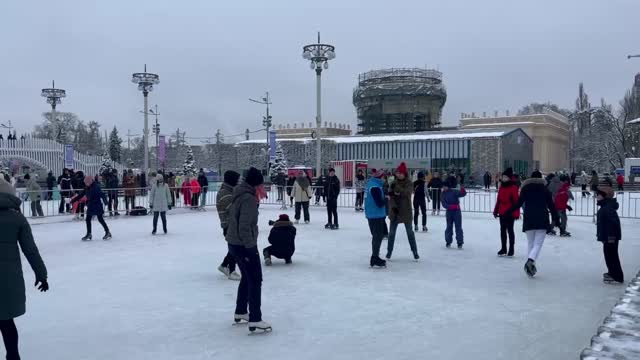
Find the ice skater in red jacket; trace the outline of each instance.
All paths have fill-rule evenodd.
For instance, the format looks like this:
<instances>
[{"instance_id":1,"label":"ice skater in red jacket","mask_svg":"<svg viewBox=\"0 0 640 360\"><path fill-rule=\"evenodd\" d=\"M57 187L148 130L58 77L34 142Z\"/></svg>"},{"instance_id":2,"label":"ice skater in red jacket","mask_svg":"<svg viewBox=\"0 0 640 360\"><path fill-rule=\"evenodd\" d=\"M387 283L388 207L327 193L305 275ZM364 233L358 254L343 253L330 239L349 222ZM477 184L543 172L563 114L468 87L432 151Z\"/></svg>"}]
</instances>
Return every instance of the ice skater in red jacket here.
<instances>
[{"instance_id":1,"label":"ice skater in red jacket","mask_svg":"<svg viewBox=\"0 0 640 360\"><path fill-rule=\"evenodd\" d=\"M493 213L494 217L500 219L501 248L497 256L507 256L512 257L514 253L515 238L514 227L515 220L519 219L520 213L519 209L508 215L508 210L518 202L519 194L519 189L516 183L512 180L513 176L513 172L512 168L507 168L502 174L501 184L499 188L497 199ZM509 239L509 247L507 251L507 234Z\"/></svg>"}]
</instances>

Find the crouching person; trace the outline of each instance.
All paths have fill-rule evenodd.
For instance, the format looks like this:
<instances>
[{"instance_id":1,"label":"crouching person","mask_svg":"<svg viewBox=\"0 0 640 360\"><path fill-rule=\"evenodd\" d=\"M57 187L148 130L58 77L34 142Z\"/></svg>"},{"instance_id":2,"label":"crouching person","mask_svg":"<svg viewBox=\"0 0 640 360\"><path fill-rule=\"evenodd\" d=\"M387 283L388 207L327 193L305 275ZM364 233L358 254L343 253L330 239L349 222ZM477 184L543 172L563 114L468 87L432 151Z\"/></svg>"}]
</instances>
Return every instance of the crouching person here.
<instances>
[{"instance_id":1,"label":"crouching person","mask_svg":"<svg viewBox=\"0 0 640 360\"><path fill-rule=\"evenodd\" d=\"M264 257L266 266L271 266L272 264L271 256L285 260L286 264L291 264L292 262L291 258L295 251L295 245L296 229L286 214L281 214L276 222L270 222L273 227L270 232L268 240L271 245L263 250Z\"/></svg>"}]
</instances>

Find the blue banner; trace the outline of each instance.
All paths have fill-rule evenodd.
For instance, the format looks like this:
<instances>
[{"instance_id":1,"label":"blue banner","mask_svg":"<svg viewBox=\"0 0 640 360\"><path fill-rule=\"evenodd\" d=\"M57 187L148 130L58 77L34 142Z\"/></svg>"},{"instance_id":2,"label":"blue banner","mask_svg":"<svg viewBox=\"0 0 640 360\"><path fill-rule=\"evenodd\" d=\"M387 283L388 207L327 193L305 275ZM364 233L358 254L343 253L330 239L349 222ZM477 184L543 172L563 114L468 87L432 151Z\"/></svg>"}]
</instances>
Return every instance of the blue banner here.
<instances>
[{"instance_id":1,"label":"blue banner","mask_svg":"<svg viewBox=\"0 0 640 360\"><path fill-rule=\"evenodd\" d=\"M66 144L64 148L64 167L68 169L73 169L74 165L74 149L72 144Z\"/></svg>"},{"instance_id":2,"label":"blue banner","mask_svg":"<svg viewBox=\"0 0 640 360\"><path fill-rule=\"evenodd\" d=\"M270 153L269 151L271 161L274 161L276 156L276 131L272 131L274 130L270 131L269 135Z\"/></svg>"}]
</instances>

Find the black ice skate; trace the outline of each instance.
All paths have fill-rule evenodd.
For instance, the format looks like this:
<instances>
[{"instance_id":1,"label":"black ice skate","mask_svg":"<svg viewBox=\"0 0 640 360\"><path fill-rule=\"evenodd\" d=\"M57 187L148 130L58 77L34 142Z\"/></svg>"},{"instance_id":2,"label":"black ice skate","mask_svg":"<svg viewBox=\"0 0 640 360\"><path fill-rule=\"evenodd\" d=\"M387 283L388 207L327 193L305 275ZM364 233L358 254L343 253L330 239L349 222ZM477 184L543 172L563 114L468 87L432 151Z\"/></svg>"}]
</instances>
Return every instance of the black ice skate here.
<instances>
[{"instance_id":1,"label":"black ice skate","mask_svg":"<svg viewBox=\"0 0 640 360\"><path fill-rule=\"evenodd\" d=\"M561 232L560 235L560 237L571 237L571 233L564 231L566 232Z\"/></svg>"},{"instance_id":2,"label":"black ice skate","mask_svg":"<svg viewBox=\"0 0 640 360\"><path fill-rule=\"evenodd\" d=\"M251 334L255 333L256 329L257 330L261 333L267 333L272 331L272 329L271 325L266 322L262 321L258 322L249 322L248 325L250 333Z\"/></svg>"},{"instance_id":3,"label":"black ice skate","mask_svg":"<svg viewBox=\"0 0 640 360\"><path fill-rule=\"evenodd\" d=\"M457 247L458 250L463 250L463 244L458 244Z\"/></svg>"},{"instance_id":4,"label":"black ice skate","mask_svg":"<svg viewBox=\"0 0 640 360\"><path fill-rule=\"evenodd\" d=\"M92 239L92 235L90 234L88 234L81 238L82 241L91 241Z\"/></svg>"},{"instance_id":5,"label":"black ice skate","mask_svg":"<svg viewBox=\"0 0 640 360\"><path fill-rule=\"evenodd\" d=\"M420 258L417 252L418 251L413 252L414 260L414 261L418 261Z\"/></svg>"},{"instance_id":6,"label":"black ice skate","mask_svg":"<svg viewBox=\"0 0 640 360\"><path fill-rule=\"evenodd\" d=\"M386 256L385 257L387 261L391 259L392 254L391 252L387 252Z\"/></svg>"},{"instance_id":7,"label":"black ice skate","mask_svg":"<svg viewBox=\"0 0 640 360\"><path fill-rule=\"evenodd\" d=\"M386 268L386 261L382 259L379 258L379 256L372 256L370 260L370 267L373 268Z\"/></svg>"},{"instance_id":8,"label":"black ice skate","mask_svg":"<svg viewBox=\"0 0 640 360\"><path fill-rule=\"evenodd\" d=\"M339 229L339 225L337 224L333 224L331 227L332 230L337 230Z\"/></svg>"},{"instance_id":9,"label":"black ice skate","mask_svg":"<svg viewBox=\"0 0 640 360\"><path fill-rule=\"evenodd\" d=\"M423 232L428 232L428 228L425 226L423 226L422 229Z\"/></svg>"},{"instance_id":10,"label":"black ice skate","mask_svg":"<svg viewBox=\"0 0 640 360\"><path fill-rule=\"evenodd\" d=\"M623 284L624 282L617 281L607 273L603 274L603 282L607 284Z\"/></svg>"},{"instance_id":11,"label":"black ice skate","mask_svg":"<svg viewBox=\"0 0 640 360\"><path fill-rule=\"evenodd\" d=\"M156 231L157 232L155 229L151 231L153 232L150 234L155 235L156 235Z\"/></svg>"},{"instance_id":12,"label":"black ice skate","mask_svg":"<svg viewBox=\"0 0 640 360\"><path fill-rule=\"evenodd\" d=\"M110 240L112 237L111 233L109 232L107 232L102 239L105 240Z\"/></svg>"},{"instance_id":13,"label":"black ice skate","mask_svg":"<svg viewBox=\"0 0 640 360\"><path fill-rule=\"evenodd\" d=\"M557 234L555 230L548 230L546 234L550 236L556 236Z\"/></svg>"},{"instance_id":14,"label":"black ice skate","mask_svg":"<svg viewBox=\"0 0 640 360\"><path fill-rule=\"evenodd\" d=\"M504 257L507 253L508 252L504 249L502 249L496 254L500 257Z\"/></svg>"},{"instance_id":15,"label":"black ice skate","mask_svg":"<svg viewBox=\"0 0 640 360\"><path fill-rule=\"evenodd\" d=\"M328 223L324 225L325 229L330 229L332 225Z\"/></svg>"},{"instance_id":16,"label":"black ice skate","mask_svg":"<svg viewBox=\"0 0 640 360\"><path fill-rule=\"evenodd\" d=\"M416 233L419 229L418 225L415 225L414 227L414 231L416 231Z\"/></svg>"},{"instance_id":17,"label":"black ice skate","mask_svg":"<svg viewBox=\"0 0 640 360\"><path fill-rule=\"evenodd\" d=\"M272 264L272 259L269 257L265 257L264 263L265 261L265 266L271 266Z\"/></svg>"},{"instance_id":18,"label":"black ice skate","mask_svg":"<svg viewBox=\"0 0 640 360\"><path fill-rule=\"evenodd\" d=\"M514 255L514 250L512 246L511 248L509 248L507 255L509 257L513 257Z\"/></svg>"},{"instance_id":19,"label":"black ice skate","mask_svg":"<svg viewBox=\"0 0 640 360\"><path fill-rule=\"evenodd\" d=\"M524 266L524 269L527 275L531 278L533 278L535 275L536 271L535 264L534 260L530 259L528 259Z\"/></svg>"},{"instance_id":20,"label":"black ice skate","mask_svg":"<svg viewBox=\"0 0 640 360\"><path fill-rule=\"evenodd\" d=\"M446 247L447 249L451 248L451 243L446 243Z\"/></svg>"}]
</instances>

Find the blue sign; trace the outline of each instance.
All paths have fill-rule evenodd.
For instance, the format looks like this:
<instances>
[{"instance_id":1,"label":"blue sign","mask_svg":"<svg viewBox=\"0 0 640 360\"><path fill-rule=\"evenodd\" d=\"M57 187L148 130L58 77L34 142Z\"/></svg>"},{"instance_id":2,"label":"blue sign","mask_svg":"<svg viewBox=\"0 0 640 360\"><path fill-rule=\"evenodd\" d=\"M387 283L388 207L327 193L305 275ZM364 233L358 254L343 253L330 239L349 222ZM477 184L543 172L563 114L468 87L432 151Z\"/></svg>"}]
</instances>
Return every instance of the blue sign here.
<instances>
[{"instance_id":1,"label":"blue sign","mask_svg":"<svg viewBox=\"0 0 640 360\"><path fill-rule=\"evenodd\" d=\"M631 166L630 169L630 175L634 175L635 176L640 175L640 166Z\"/></svg>"},{"instance_id":2,"label":"blue sign","mask_svg":"<svg viewBox=\"0 0 640 360\"><path fill-rule=\"evenodd\" d=\"M74 165L74 149L72 144L66 144L64 147L64 167L68 169L73 169Z\"/></svg>"},{"instance_id":3,"label":"blue sign","mask_svg":"<svg viewBox=\"0 0 640 360\"><path fill-rule=\"evenodd\" d=\"M272 161L274 161L276 156L276 131L270 131L269 136L270 151L269 153L271 162Z\"/></svg>"}]
</instances>

